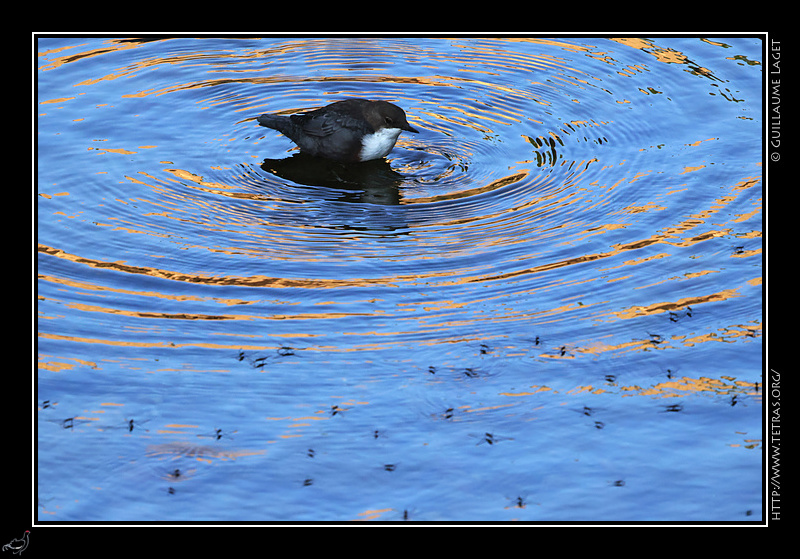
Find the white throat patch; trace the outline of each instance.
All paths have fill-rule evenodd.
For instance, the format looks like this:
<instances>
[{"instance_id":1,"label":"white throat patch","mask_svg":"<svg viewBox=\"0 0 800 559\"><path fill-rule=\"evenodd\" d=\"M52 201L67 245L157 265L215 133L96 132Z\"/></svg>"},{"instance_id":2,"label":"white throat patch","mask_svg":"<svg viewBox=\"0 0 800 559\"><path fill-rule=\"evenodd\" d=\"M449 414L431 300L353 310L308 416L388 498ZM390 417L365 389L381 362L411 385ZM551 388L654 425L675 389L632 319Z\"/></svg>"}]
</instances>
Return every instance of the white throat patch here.
<instances>
[{"instance_id":1,"label":"white throat patch","mask_svg":"<svg viewBox=\"0 0 800 559\"><path fill-rule=\"evenodd\" d=\"M393 148L401 132L400 128L382 128L375 133L366 135L362 140L362 148L360 152L360 160L365 161L382 158L387 155Z\"/></svg>"}]
</instances>

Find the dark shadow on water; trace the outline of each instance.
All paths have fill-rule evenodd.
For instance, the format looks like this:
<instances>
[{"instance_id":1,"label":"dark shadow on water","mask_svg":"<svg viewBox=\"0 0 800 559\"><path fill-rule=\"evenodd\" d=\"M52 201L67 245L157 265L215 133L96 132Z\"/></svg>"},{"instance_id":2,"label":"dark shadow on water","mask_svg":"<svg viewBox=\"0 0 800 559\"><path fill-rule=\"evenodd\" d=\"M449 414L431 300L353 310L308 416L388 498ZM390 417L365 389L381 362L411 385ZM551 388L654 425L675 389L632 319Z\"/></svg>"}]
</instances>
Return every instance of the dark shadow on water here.
<instances>
[{"instance_id":1,"label":"dark shadow on water","mask_svg":"<svg viewBox=\"0 0 800 559\"><path fill-rule=\"evenodd\" d=\"M385 159L349 164L324 159L301 153L297 153L285 159L265 159L261 165L262 169L276 176L302 185L333 188L341 191L341 195L337 196L337 200L387 205L398 205L400 201L400 185L403 181L404 176L393 170Z\"/></svg>"}]
</instances>

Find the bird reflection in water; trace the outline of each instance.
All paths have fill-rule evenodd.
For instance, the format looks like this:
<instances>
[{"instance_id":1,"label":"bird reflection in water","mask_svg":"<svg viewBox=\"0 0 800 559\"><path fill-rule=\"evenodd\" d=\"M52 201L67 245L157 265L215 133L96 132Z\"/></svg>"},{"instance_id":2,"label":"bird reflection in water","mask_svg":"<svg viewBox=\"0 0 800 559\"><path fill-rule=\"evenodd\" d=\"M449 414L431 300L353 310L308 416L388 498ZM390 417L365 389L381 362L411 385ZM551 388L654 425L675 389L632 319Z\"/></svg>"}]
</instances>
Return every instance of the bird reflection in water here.
<instances>
[{"instance_id":1,"label":"bird reflection in water","mask_svg":"<svg viewBox=\"0 0 800 559\"><path fill-rule=\"evenodd\" d=\"M361 202L384 205L400 205L400 185L405 177L393 170L388 162L384 159L375 160L351 164L342 163L312 156L300 152L283 159L265 159L260 168L276 176L302 185L331 188L341 190L336 198L344 201Z\"/></svg>"}]
</instances>

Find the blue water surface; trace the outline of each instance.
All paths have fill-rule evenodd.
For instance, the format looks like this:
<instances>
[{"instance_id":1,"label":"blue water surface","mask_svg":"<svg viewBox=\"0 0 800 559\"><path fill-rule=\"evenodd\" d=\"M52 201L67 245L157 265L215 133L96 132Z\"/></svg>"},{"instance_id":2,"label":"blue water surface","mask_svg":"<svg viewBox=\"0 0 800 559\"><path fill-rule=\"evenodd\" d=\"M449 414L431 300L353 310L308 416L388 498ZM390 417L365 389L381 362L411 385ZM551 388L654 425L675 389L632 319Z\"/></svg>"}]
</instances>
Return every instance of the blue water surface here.
<instances>
[{"instance_id":1,"label":"blue water surface","mask_svg":"<svg viewBox=\"0 0 800 559\"><path fill-rule=\"evenodd\" d=\"M37 77L37 521L249 522L368 521L628 522L761 521L762 509L762 39L749 37L560 38L280 37L268 38L38 37ZM403 108L419 134L403 134L385 162L358 168L305 161L287 138L256 123L262 112L290 114L350 97L390 100Z\"/></svg>"}]
</instances>

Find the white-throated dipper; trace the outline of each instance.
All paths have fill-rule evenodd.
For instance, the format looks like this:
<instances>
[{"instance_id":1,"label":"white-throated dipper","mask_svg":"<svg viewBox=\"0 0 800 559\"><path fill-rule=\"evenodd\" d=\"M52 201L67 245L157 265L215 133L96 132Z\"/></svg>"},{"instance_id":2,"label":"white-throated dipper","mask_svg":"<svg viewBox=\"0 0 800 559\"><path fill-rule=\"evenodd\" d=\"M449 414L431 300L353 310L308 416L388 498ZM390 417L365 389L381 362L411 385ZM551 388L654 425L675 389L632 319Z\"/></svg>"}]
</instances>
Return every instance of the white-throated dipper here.
<instances>
[{"instance_id":1,"label":"white-throated dipper","mask_svg":"<svg viewBox=\"0 0 800 559\"><path fill-rule=\"evenodd\" d=\"M374 101L363 99L346 99L306 113L287 116L264 114L257 118L260 125L279 131L296 143L303 152L311 155L344 162L357 162L383 158L391 151L402 131L418 133L407 121L405 112L399 107L386 101Z\"/></svg>"}]
</instances>

